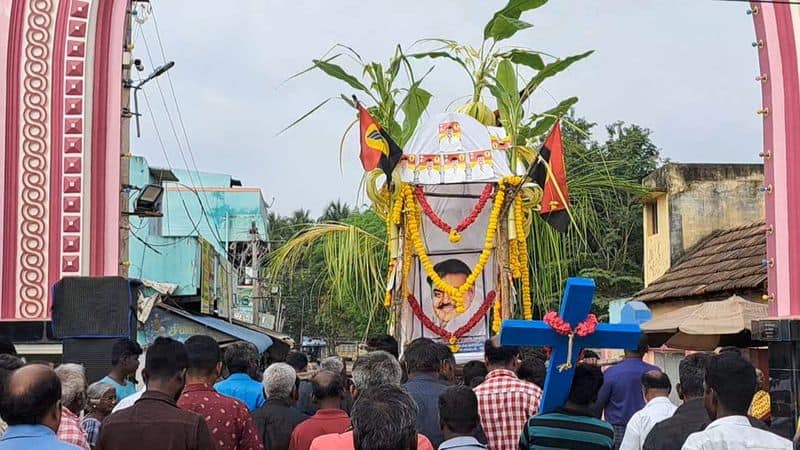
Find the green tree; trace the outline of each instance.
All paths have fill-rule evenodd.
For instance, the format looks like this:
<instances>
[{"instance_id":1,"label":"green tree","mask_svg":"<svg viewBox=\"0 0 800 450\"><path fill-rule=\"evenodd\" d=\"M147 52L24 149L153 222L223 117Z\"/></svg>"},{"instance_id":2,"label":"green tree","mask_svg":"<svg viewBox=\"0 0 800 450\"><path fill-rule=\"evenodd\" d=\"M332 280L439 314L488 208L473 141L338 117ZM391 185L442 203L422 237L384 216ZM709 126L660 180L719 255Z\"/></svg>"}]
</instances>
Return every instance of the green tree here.
<instances>
[{"instance_id":1,"label":"green tree","mask_svg":"<svg viewBox=\"0 0 800 450\"><path fill-rule=\"evenodd\" d=\"M341 202L339 199L328 204L324 211L323 215L319 218L318 222L341 222L350 216L353 212L350 206L346 203Z\"/></svg>"}]
</instances>

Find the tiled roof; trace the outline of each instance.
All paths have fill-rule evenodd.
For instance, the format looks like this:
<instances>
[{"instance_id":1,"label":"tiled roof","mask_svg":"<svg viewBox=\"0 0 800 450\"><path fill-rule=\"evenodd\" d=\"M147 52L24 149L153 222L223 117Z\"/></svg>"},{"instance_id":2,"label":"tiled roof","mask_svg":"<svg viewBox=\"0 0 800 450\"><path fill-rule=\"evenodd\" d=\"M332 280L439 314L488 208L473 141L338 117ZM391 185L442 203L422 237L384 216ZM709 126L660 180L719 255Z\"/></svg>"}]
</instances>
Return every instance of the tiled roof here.
<instances>
[{"instance_id":1,"label":"tiled roof","mask_svg":"<svg viewBox=\"0 0 800 450\"><path fill-rule=\"evenodd\" d=\"M763 262L766 257L766 238L763 222L714 232L693 247L663 275L633 297L637 300L645 302L683 300L698 296L708 296L717 293L729 293L733 291L755 289L760 288L767 278L767 268Z\"/></svg>"}]
</instances>

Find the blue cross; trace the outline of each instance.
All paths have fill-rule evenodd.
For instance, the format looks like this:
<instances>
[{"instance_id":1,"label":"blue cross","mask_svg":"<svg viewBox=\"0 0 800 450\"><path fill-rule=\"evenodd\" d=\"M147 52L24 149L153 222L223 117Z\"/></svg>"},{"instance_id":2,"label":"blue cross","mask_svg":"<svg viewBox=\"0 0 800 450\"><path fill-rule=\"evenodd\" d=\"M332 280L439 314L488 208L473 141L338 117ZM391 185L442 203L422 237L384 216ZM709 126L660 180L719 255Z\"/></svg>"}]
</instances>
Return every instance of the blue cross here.
<instances>
[{"instance_id":1,"label":"blue cross","mask_svg":"<svg viewBox=\"0 0 800 450\"><path fill-rule=\"evenodd\" d=\"M545 381L543 396L538 413L550 412L562 406L567 400L574 374L574 368L559 371L559 366L567 362L569 340L567 336L560 335L542 321L508 320L503 322L500 337L501 345L525 347L550 346L552 351ZM580 353L583 348L617 348L633 350L637 348L641 332L638 324L599 324L594 333L582 338L576 335L574 338L572 356L570 363L574 366ZM595 290L595 284L592 279L580 278L568 278L560 309L560 316L574 328L585 319L589 314Z\"/></svg>"}]
</instances>

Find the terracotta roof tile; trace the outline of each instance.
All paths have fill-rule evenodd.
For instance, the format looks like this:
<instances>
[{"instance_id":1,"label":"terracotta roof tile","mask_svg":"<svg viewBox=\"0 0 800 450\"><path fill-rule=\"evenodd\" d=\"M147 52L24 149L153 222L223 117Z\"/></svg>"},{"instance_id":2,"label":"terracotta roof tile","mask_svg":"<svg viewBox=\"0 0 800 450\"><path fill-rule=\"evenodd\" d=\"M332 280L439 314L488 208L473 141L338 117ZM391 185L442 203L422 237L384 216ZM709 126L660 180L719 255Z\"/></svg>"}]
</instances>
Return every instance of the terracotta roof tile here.
<instances>
[{"instance_id":1,"label":"terracotta roof tile","mask_svg":"<svg viewBox=\"0 0 800 450\"><path fill-rule=\"evenodd\" d=\"M637 300L647 302L681 300L695 296L705 296L720 292L748 289L758 289L767 278L767 270L763 262L766 255L766 237L763 223L756 223L731 229L714 232L693 247L663 275L634 296Z\"/></svg>"}]
</instances>

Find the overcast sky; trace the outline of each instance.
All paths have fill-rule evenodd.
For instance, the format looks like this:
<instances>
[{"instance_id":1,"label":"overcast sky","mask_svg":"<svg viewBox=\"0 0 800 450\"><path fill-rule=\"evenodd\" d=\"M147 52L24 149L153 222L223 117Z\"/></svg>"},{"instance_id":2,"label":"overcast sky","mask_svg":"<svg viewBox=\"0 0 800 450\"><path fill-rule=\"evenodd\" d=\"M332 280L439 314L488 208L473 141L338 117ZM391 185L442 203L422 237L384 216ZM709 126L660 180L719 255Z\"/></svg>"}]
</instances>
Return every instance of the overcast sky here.
<instances>
[{"instance_id":1,"label":"overcast sky","mask_svg":"<svg viewBox=\"0 0 800 450\"><path fill-rule=\"evenodd\" d=\"M345 128L354 117L353 110L341 102L332 102L296 127L276 137L278 131L329 96L354 93L349 87L316 71L283 83L336 43L351 45L367 60L387 61L398 42L406 48L420 38L444 37L479 46L484 23L505 1L469 0L326 0L239 0L223 2L204 0L152 1L167 59L177 63L170 73L198 169L229 173L246 185L259 186L276 211L285 215L298 208L310 209L316 218L328 202L337 198L355 205L365 202L358 190L361 174L356 133L346 142L342 173L339 168L339 143ZM705 0L557 0L522 17L535 25L508 42L565 57L593 48L595 54L543 85L547 91L534 99L537 111L554 106L554 100L578 95L577 114L601 125L622 119L651 129L663 156L679 162L756 162L761 140L760 122L754 113L760 106L760 90L754 78L758 72L752 18L745 14L748 4ZM155 81L144 87L154 113L151 117L142 100L142 138L132 142L132 152L146 156L153 166L168 165L152 124L156 121L172 167L185 167ZM417 64L417 74L437 65L423 86L435 95L428 113L442 112L451 101L472 92L467 76L451 63L423 61ZM134 29L137 56L145 61L145 75L162 62L153 17ZM183 139L166 76L159 81L179 137ZM146 55L145 37L154 61Z\"/></svg>"}]
</instances>

